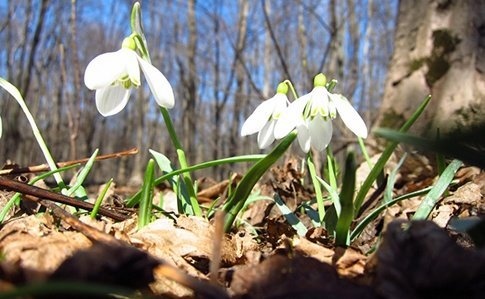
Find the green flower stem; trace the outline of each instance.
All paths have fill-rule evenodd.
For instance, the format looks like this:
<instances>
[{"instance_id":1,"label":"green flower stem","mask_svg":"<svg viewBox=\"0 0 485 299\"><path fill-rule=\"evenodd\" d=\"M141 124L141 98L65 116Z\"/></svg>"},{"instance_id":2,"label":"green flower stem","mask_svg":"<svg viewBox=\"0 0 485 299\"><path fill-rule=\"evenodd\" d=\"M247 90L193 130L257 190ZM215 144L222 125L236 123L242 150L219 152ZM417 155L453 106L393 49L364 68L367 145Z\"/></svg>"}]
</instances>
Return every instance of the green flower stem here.
<instances>
[{"instance_id":1,"label":"green flower stem","mask_svg":"<svg viewBox=\"0 0 485 299\"><path fill-rule=\"evenodd\" d=\"M161 106L160 110L163 117L173 144L175 146L179 161L181 169L185 169L189 167L186 158L185 153L181 144L177 136L171 119L167 109ZM183 172L182 176L186 186L192 208L195 216L203 216L196 196L192 179L189 172Z\"/></svg>"},{"instance_id":2,"label":"green flower stem","mask_svg":"<svg viewBox=\"0 0 485 299\"><path fill-rule=\"evenodd\" d=\"M293 84L290 82L292 81L286 80L282 82L285 83L286 83L290 89L295 100L296 98L297 100L298 96L295 89L294 88Z\"/></svg>"},{"instance_id":3,"label":"green flower stem","mask_svg":"<svg viewBox=\"0 0 485 299\"><path fill-rule=\"evenodd\" d=\"M360 148L365 159L367 164L368 164L369 168L372 169L373 165L371 161L365 146L363 139L360 137L358 137L358 140Z\"/></svg>"},{"instance_id":4,"label":"green flower stem","mask_svg":"<svg viewBox=\"0 0 485 299\"><path fill-rule=\"evenodd\" d=\"M312 152L308 153L306 161L308 166L309 172L315 192L315 195L317 202L319 218L319 223L322 224L324 220L325 214L325 210L323 196L320 183L319 182L317 178L317 173L314 162L311 153Z\"/></svg>"},{"instance_id":5,"label":"green flower stem","mask_svg":"<svg viewBox=\"0 0 485 299\"><path fill-rule=\"evenodd\" d=\"M236 217L243 207L254 186L266 172L286 151L290 146L296 137L296 131L293 131L286 136L267 156L253 165L244 176L236 188L236 190L230 196L223 209L226 214L224 229L227 232L229 232Z\"/></svg>"},{"instance_id":6,"label":"green flower stem","mask_svg":"<svg viewBox=\"0 0 485 299\"><path fill-rule=\"evenodd\" d=\"M44 156L50 169L53 171L57 170L56 164L37 126L35 121L22 96L18 89L8 81L0 77L0 86L4 88L8 93L13 96L20 106L27 118L31 127L36 140L39 145ZM53 175L58 185L62 189L64 189L66 185L63 181L61 176L58 172L54 172Z\"/></svg>"},{"instance_id":7,"label":"green flower stem","mask_svg":"<svg viewBox=\"0 0 485 299\"><path fill-rule=\"evenodd\" d=\"M335 161L332 150L330 144L326 149L327 160L328 178L330 185L334 190L338 190L337 182L337 178L335 166Z\"/></svg>"}]
</instances>

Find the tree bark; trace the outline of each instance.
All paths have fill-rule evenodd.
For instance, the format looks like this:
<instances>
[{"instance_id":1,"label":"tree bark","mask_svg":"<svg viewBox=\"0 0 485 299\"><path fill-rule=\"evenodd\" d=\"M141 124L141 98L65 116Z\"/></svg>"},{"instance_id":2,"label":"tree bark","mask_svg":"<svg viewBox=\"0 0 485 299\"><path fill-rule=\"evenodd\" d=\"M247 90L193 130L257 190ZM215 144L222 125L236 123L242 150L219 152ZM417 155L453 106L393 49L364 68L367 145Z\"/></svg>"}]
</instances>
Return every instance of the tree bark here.
<instances>
[{"instance_id":1,"label":"tree bark","mask_svg":"<svg viewBox=\"0 0 485 299\"><path fill-rule=\"evenodd\" d=\"M399 4L398 22L395 34L395 45L386 82L383 100L376 126L383 127L397 128L407 120L419 104L428 94L432 95L431 103L411 130L417 134L436 136L437 128L443 134L459 131L467 127L480 125L484 121L485 105L485 0L475 1L402 0Z\"/></svg>"}]
</instances>

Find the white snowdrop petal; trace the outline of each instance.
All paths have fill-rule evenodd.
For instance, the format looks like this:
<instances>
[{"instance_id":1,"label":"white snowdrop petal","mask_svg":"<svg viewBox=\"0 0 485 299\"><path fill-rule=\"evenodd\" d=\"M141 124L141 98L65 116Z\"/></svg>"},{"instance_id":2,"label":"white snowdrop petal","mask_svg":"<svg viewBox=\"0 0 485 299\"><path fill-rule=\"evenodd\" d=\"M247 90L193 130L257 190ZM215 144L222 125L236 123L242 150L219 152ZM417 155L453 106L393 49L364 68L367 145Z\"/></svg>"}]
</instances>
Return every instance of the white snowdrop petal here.
<instances>
[{"instance_id":1,"label":"white snowdrop petal","mask_svg":"<svg viewBox=\"0 0 485 299\"><path fill-rule=\"evenodd\" d=\"M302 150L306 153L308 153L310 149L311 142L311 138L310 133L307 126L303 123L297 126L297 136L298 142Z\"/></svg>"},{"instance_id":2,"label":"white snowdrop petal","mask_svg":"<svg viewBox=\"0 0 485 299\"><path fill-rule=\"evenodd\" d=\"M274 135L276 139L280 139L288 135L296 126L302 122L303 112L308 101L310 98L308 94L297 99L288 106L281 114L275 126Z\"/></svg>"},{"instance_id":3,"label":"white snowdrop petal","mask_svg":"<svg viewBox=\"0 0 485 299\"><path fill-rule=\"evenodd\" d=\"M365 123L361 117L358 113L352 106L348 100L343 96L339 94L331 94L331 99L344 123L355 135L362 138L366 138L368 134L368 131Z\"/></svg>"},{"instance_id":4,"label":"white snowdrop petal","mask_svg":"<svg viewBox=\"0 0 485 299\"><path fill-rule=\"evenodd\" d=\"M135 86L139 86L140 84L140 67L138 63L138 56L134 50L123 48L120 51L120 55L124 56L123 57L122 63L126 64L125 65L126 70L125 70L130 80Z\"/></svg>"},{"instance_id":5,"label":"white snowdrop petal","mask_svg":"<svg viewBox=\"0 0 485 299\"><path fill-rule=\"evenodd\" d=\"M144 74L150 89L155 98L158 105L169 109L173 107L175 102L173 90L169 82L163 74L155 67L146 61L141 58L137 56L140 66Z\"/></svg>"},{"instance_id":6,"label":"white snowdrop petal","mask_svg":"<svg viewBox=\"0 0 485 299\"><path fill-rule=\"evenodd\" d=\"M273 143L275 139L273 134L276 121L274 120L270 120L272 121L267 122L265 126L259 131L257 140L259 148L262 149L266 148Z\"/></svg>"},{"instance_id":7,"label":"white snowdrop petal","mask_svg":"<svg viewBox=\"0 0 485 299\"><path fill-rule=\"evenodd\" d=\"M116 114L122 110L127 104L130 94L130 89L126 89L121 86L117 85L118 86L111 86L97 90L95 97L96 102L96 106L99 112L104 116L108 116Z\"/></svg>"},{"instance_id":8,"label":"white snowdrop petal","mask_svg":"<svg viewBox=\"0 0 485 299\"><path fill-rule=\"evenodd\" d=\"M241 131L241 136L245 136L253 134L262 130L269 120L274 110L274 104L270 99L262 102L246 120L243 125Z\"/></svg>"},{"instance_id":9,"label":"white snowdrop petal","mask_svg":"<svg viewBox=\"0 0 485 299\"><path fill-rule=\"evenodd\" d=\"M117 80L126 73L126 69L123 60L124 55L121 50L114 52L110 52L102 54L96 57L90 62L86 68L84 76L84 80L86 87L92 90L98 89L106 87L110 85Z\"/></svg>"},{"instance_id":10,"label":"white snowdrop petal","mask_svg":"<svg viewBox=\"0 0 485 299\"><path fill-rule=\"evenodd\" d=\"M330 142L332 135L333 128L331 120L324 120L319 114L309 123L308 127L311 141L311 146L318 151L323 151L327 147Z\"/></svg>"}]
</instances>

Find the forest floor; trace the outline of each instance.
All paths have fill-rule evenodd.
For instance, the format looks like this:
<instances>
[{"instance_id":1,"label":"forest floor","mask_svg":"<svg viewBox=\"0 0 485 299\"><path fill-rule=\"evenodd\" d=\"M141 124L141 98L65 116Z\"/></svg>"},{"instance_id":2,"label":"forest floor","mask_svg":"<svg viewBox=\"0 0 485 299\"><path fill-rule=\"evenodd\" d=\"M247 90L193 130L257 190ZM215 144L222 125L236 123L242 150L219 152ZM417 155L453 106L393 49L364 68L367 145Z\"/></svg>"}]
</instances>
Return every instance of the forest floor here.
<instances>
[{"instance_id":1,"label":"forest floor","mask_svg":"<svg viewBox=\"0 0 485 299\"><path fill-rule=\"evenodd\" d=\"M221 219L218 215L210 220L198 217L178 216L171 214L161 217L138 231L135 211L123 208L118 202L138 190L124 187L113 187L105 208L126 216L124 221L116 221L105 215L94 221L87 215L72 217L73 209L69 207L63 212L45 200L35 202L33 198L25 197L21 205L13 210L0 228L0 298L7 298L15 289L31 295L50 282L50 289L58 287L61 295L46 295L44 298L74 298L79 289L70 284L67 292L54 283L59 280L74 281L85 291L90 287L80 282L120 286L120 293L136 290L137 298L284 298L483 298L485 293L485 252L475 246L469 237L450 228L450 218L485 215L485 172L475 167L461 167L456 176L457 181L434 209L430 221L408 222L423 197L401 201L381 213L348 248L336 247L323 228L312 228L310 220L299 213L297 207L314 196L311 189L300 184L303 175L294 160L289 160L272 170L258 186L261 195L271 196L276 192L282 197L288 207L297 213L309 229L306 236L298 236L271 200L258 200L248 207L238 228L227 234L221 232ZM395 196L411 192L433 184L437 178L429 167L411 167L409 171L402 170L394 191ZM200 185L199 199L208 204L216 198L226 196L228 182L211 182L207 178ZM372 190L373 196L365 205L368 212L383 195L378 191ZM0 207L14 194L10 191L0 190ZM167 203L174 195L170 189L160 189ZM90 298L85 293L76 298Z\"/></svg>"}]
</instances>

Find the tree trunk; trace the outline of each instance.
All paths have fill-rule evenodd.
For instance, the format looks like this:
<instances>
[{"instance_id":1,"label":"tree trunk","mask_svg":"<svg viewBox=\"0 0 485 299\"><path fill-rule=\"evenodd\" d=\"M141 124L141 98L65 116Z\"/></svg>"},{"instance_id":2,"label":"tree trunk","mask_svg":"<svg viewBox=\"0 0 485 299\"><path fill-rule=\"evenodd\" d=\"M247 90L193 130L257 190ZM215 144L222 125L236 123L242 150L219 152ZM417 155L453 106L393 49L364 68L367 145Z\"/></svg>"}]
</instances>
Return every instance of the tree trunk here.
<instances>
[{"instance_id":1,"label":"tree trunk","mask_svg":"<svg viewBox=\"0 0 485 299\"><path fill-rule=\"evenodd\" d=\"M197 97L197 74L196 61L197 39L197 26L195 12L196 0L190 0L188 3L188 29L189 33L187 49L188 69L186 73L187 77L186 82L186 97L184 100L185 105L183 113L183 143L189 163L194 163L196 159L196 152L195 141L197 137L196 115Z\"/></svg>"},{"instance_id":2,"label":"tree trunk","mask_svg":"<svg viewBox=\"0 0 485 299\"><path fill-rule=\"evenodd\" d=\"M383 100L376 126L383 127L398 128L409 118L419 104L428 94L432 95L431 103L411 131L417 134L436 136L437 128L442 133L451 133L467 127L478 125L484 121L485 103L485 1L472 1L401 0L399 4L398 22L395 34L394 54L391 61L386 83Z\"/></svg>"}]
</instances>

